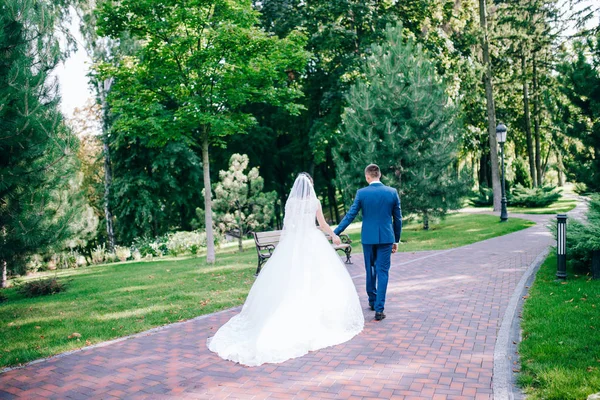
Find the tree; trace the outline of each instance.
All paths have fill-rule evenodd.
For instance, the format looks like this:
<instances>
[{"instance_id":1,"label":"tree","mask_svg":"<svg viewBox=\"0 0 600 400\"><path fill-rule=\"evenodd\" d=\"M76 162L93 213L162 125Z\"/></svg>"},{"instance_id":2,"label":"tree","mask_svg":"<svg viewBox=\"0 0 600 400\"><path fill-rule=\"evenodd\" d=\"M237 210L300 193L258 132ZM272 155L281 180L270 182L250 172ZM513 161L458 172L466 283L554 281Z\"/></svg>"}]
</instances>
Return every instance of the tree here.
<instances>
[{"instance_id":1,"label":"tree","mask_svg":"<svg viewBox=\"0 0 600 400\"><path fill-rule=\"evenodd\" d=\"M239 250L243 252L242 240L249 231L256 229L265 229L270 226L274 215L274 206L277 200L276 192L263 193L264 181L259 175L259 171L256 167L251 169L246 173L249 163L248 155L233 154L230 159L230 166L228 171L220 171L220 181L215 188L215 211L219 213L217 221L223 231L237 229L239 237Z\"/></svg>"},{"instance_id":2,"label":"tree","mask_svg":"<svg viewBox=\"0 0 600 400\"><path fill-rule=\"evenodd\" d=\"M56 18L60 15L49 3L36 1L2 0L0 6L0 92L0 187L0 263L2 267L2 288L7 285L7 271L19 271L28 255L34 252L42 251L53 244L63 242L71 236L75 227L72 223L78 211L81 199L75 181L77 141L65 126L58 108L57 82L48 76L62 56L56 36Z\"/></svg>"},{"instance_id":3,"label":"tree","mask_svg":"<svg viewBox=\"0 0 600 400\"><path fill-rule=\"evenodd\" d=\"M355 189L364 180L361 166L374 162L379 165L387 182L398 189L402 196L402 206L405 214L417 213L423 216L423 229L428 229L430 215L443 216L448 210L460 208L462 199L469 192L470 183L466 173L457 173L455 166L461 138L460 125L457 119L458 107L448 102L445 85L438 76L434 65L425 55L421 46L402 33L402 26L386 28L386 40L383 45L374 45L363 69L364 77L352 87L348 96L349 105L343 116L343 136L339 139L338 166L346 190Z\"/></svg>"},{"instance_id":4,"label":"tree","mask_svg":"<svg viewBox=\"0 0 600 400\"><path fill-rule=\"evenodd\" d=\"M566 134L574 140L569 149L570 159L565 161L572 177L578 181L585 183L591 191L600 192L600 31L595 38L591 38L587 41L576 42L573 57L566 58L560 66L560 74L561 89L573 106L565 109L563 119L568 125Z\"/></svg>"},{"instance_id":5,"label":"tree","mask_svg":"<svg viewBox=\"0 0 600 400\"><path fill-rule=\"evenodd\" d=\"M493 207L494 211L499 211L501 204L501 191L499 173L499 166L496 137L495 131L496 125L496 119L494 98L492 78L492 68L489 50L489 43L487 21L487 7L486 0L479 0L480 23L482 31L481 43L483 63L485 70L483 79L485 88L488 129L488 137L490 149L491 173L493 194L494 198Z\"/></svg>"},{"instance_id":6,"label":"tree","mask_svg":"<svg viewBox=\"0 0 600 400\"><path fill-rule=\"evenodd\" d=\"M178 138L185 142L197 144L201 149L203 170L206 227L207 231L207 263L215 262L210 171L210 146L222 144L225 136L242 133L255 123L255 119L241 108L250 103L264 103L284 106L293 113L299 110L292 100L300 96L300 92L288 75L293 71L302 71L308 56L304 49L304 35L294 31L281 40L257 28L258 16L249 2L241 0L231 1L220 0L209 2L202 0L175 1L137 0L125 0L118 2L105 2L100 9L99 32L115 38L126 32L144 40L145 44L136 58L122 64L118 68L121 74L134 76L140 87L154 94L153 103L140 106L158 107L163 130L156 130L146 138L155 146L161 147L171 140ZM107 69L110 76L117 76L119 71Z\"/></svg>"}]
</instances>

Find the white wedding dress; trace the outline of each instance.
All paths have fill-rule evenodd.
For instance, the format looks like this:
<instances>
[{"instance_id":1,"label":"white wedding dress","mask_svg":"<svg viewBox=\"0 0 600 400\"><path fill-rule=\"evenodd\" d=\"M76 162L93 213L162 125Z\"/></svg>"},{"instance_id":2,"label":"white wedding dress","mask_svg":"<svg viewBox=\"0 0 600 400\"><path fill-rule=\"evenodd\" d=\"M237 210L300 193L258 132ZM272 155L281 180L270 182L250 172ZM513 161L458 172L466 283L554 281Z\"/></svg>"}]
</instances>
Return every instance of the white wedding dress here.
<instances>
[{"instance_id":1,"label":"white wedding dress","mask_svg":"<svg viewBox=\"0 0 600 400\"><path fill-rule=\"evenodd\" d=\"M300 175L296 181L287 202L282 237L273 254L263 268L251 289L240 314L233 317L207 341L209 349L225 359L249 366L256 366L266 363L278 363L304 355L308 352L346 342L363 330L364 316L354 284L343 263L324 235L315 225L316 216L321 206L306 175Z\"/></svg>"}]
</instances>

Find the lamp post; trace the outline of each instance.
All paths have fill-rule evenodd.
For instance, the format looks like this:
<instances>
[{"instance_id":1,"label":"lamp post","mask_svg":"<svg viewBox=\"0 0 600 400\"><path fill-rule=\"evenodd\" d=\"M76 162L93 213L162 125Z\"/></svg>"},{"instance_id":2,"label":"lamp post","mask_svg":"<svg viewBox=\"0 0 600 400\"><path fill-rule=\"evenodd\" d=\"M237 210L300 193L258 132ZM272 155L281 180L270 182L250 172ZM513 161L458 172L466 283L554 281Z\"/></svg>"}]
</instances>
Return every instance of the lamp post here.
<instances>
[{"instance_id":1,"label":"lamp post","mask_svg":"<svg viewBox=\"0 0 600 400\"><path fill-rule=\"evenodd\" d=\"M501 222L506 222L508 219L507 206L507 202L505 190L505 173L504 150L504 143L506 142L507 132L507 128L504 124L500 123L496 128L496 132L497 140L500 145L502 157L501 159L502 165L502 180L501 191L502 195L501 204L501 211L500 218Z\"/></svg>"},{"instance_id":2,"label":"lamp post","mask_svg":"<svg viewBox=\"0 0 600 400\"><path fill-rule=\"evenodd\" d=\"M557 271L556 275L557 279L561 280L565 280L567 278L566 269L566 230L567 214L558 214L557 217Z\"/></svg>"}]
</instances>

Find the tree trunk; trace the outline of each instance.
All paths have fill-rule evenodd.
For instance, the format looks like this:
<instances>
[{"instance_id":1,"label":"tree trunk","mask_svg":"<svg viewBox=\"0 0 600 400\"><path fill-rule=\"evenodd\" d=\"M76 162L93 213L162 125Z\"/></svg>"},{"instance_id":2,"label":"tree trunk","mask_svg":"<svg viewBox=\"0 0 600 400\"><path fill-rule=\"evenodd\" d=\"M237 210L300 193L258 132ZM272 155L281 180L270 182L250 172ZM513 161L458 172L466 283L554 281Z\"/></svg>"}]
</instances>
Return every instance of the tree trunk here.
<instances>
[{"instance_id":1,"label":"tree trunk","mask_svg":"<svg viewBox=\"0 0 600 400\"><path fill-rule=\"evenodd\" d=\"M494 198L493 205L493 211L499 211L501 207L501 192L499 172L499 167L496 136L495 131L496 122L492 80L492 72L489 51L489 42L487 28L487 21L486 0L479 0L480 22L483 31L482 44L483 61L485 69L484 81L486 96L486 103L488 122L488 131L490 150L490 161L493 195Z\"/></svg>"},{"instance_id":2,"label":"tree trunk","mask_svg":"<svg viewBox=\"0 0 600 400\"><path fill-rule=\"evenodd\" d=\"M429 230L429 220L428 213L425 211L423 214L423 229L425 230Z\"/></svg>"},{"instance_id":3,"label":"tree trunk","mask_svg":"<svg viewBox=\"0 0 600 400\"><path fill-rule=\"evenodd\" d=\"M532 181L533 186L536 187L537 186L535 162L534 160L533 139L532 141L531 123L529 101L528 85L527 81L526 64L526 58L524 50L522 56L522 69L523 91L524 118L525 120L525 128L527 144L527 149L529 165L530 174Z\"/></svg>"},{"instance_id":4,"label":"tree trunk","mask_svg":"<svg viewBox=\"0 0 600 400\"><path fill-rule=\"evenodd\" d=\"M238 219L238 223L239 237L238 241L239 249L240 252L243 252L243 232L244 232L243 228L243 224L241 216L241 209L239 208L237 209Z\"/></svg>"},{"instance_id":5,"label":"tree trunk","mask_svg":"<svg viewBox=\"0 0 600 400\"><path fill-rule=\"evenodd\" d=\"M540 116L539 93L538 78L537 69L537 65L534 53L533 62L533 69L534 113L535 153L535 160L537 180L536 179L537 186L543 186L542 173L541 154L540 131Z\"/></svg>"},{"instance_id":6,"label":"tree trunk","mask_svg":"<svg viewBox=\"0 0 600 400\"><path fill-rule=\"evenodd\" d=\"M562 159L562 155L558 148L556 146L555 151L557 162L558 181L558 185L559 187L563 187L565 182L564 181L564 167Z\"/></svg>"},{"instance_id":7,"label":"tree trunk","mask_svg":"<svg viewBox=\"0 0 600 400\"><path fill-rule=\"evenodd\" d=\"M1 288L6 288L8 287L7 274L7 262L4 260L2 260L2 275Z\"/></svg>"},{"instance_id":8,"label":"tree trunk","mask_svg":"<svg viewBox=\"0 0 600 400\"><path fill-rule=\"evenodd\" d=\"M112 253L115 249L115 241L113 223L113 216L110 203L110 196L112 184L112 172L110 154L110 150L108 141L109 121L109 109L107 101L107 95L112 85L112 78L102 81L102 87L99 81L98 86L98 90L100 94L103 115L102 128L102 139L103 145L105 189L104 196L104 208L108 243L108 251Z\"/></svg>"},{"instance_id":9,"label":"tree trunk","mask_svg":"<svg viewBox=\"0 0 600 400\"><path fill-rule=\"evenodd\" d=\"M207 263L212 264L216 262L215 252L213 226L212 213L212 198L209 163L209 148L208 127L205 126L203 130L202 147L203 173L205 206L205 224L207 243Z\"/></svg>"},{"instance_id":10,"label":"tree trunk","mask_svg":"<svg viewBox=\"0 0 600 400\"><path fill-rule=\"evenodd\" d=\"M489 162L489 158L487 153L485 153L481 155L479 162L479 182L480 186L485 186L489 188L490 186Z\"/></svg>"}]
</instances>

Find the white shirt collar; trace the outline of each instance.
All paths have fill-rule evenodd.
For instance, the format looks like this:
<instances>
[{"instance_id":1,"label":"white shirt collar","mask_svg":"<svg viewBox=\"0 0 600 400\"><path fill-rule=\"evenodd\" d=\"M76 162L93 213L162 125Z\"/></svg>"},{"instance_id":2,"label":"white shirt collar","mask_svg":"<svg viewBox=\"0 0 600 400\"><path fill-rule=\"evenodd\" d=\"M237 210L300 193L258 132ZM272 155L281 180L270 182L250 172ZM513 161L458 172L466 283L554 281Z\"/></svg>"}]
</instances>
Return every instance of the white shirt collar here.
<instances>
[{"instance_id":1,"label":"white shirt collar","mask_svg":"<svg viewBox=\"0 0 600 400\"><path fill-rule=\"evenodd\" d=\"M382 183L378 180L370 182L370 185L377 183Z\"/></svg>"}]
</instances>

